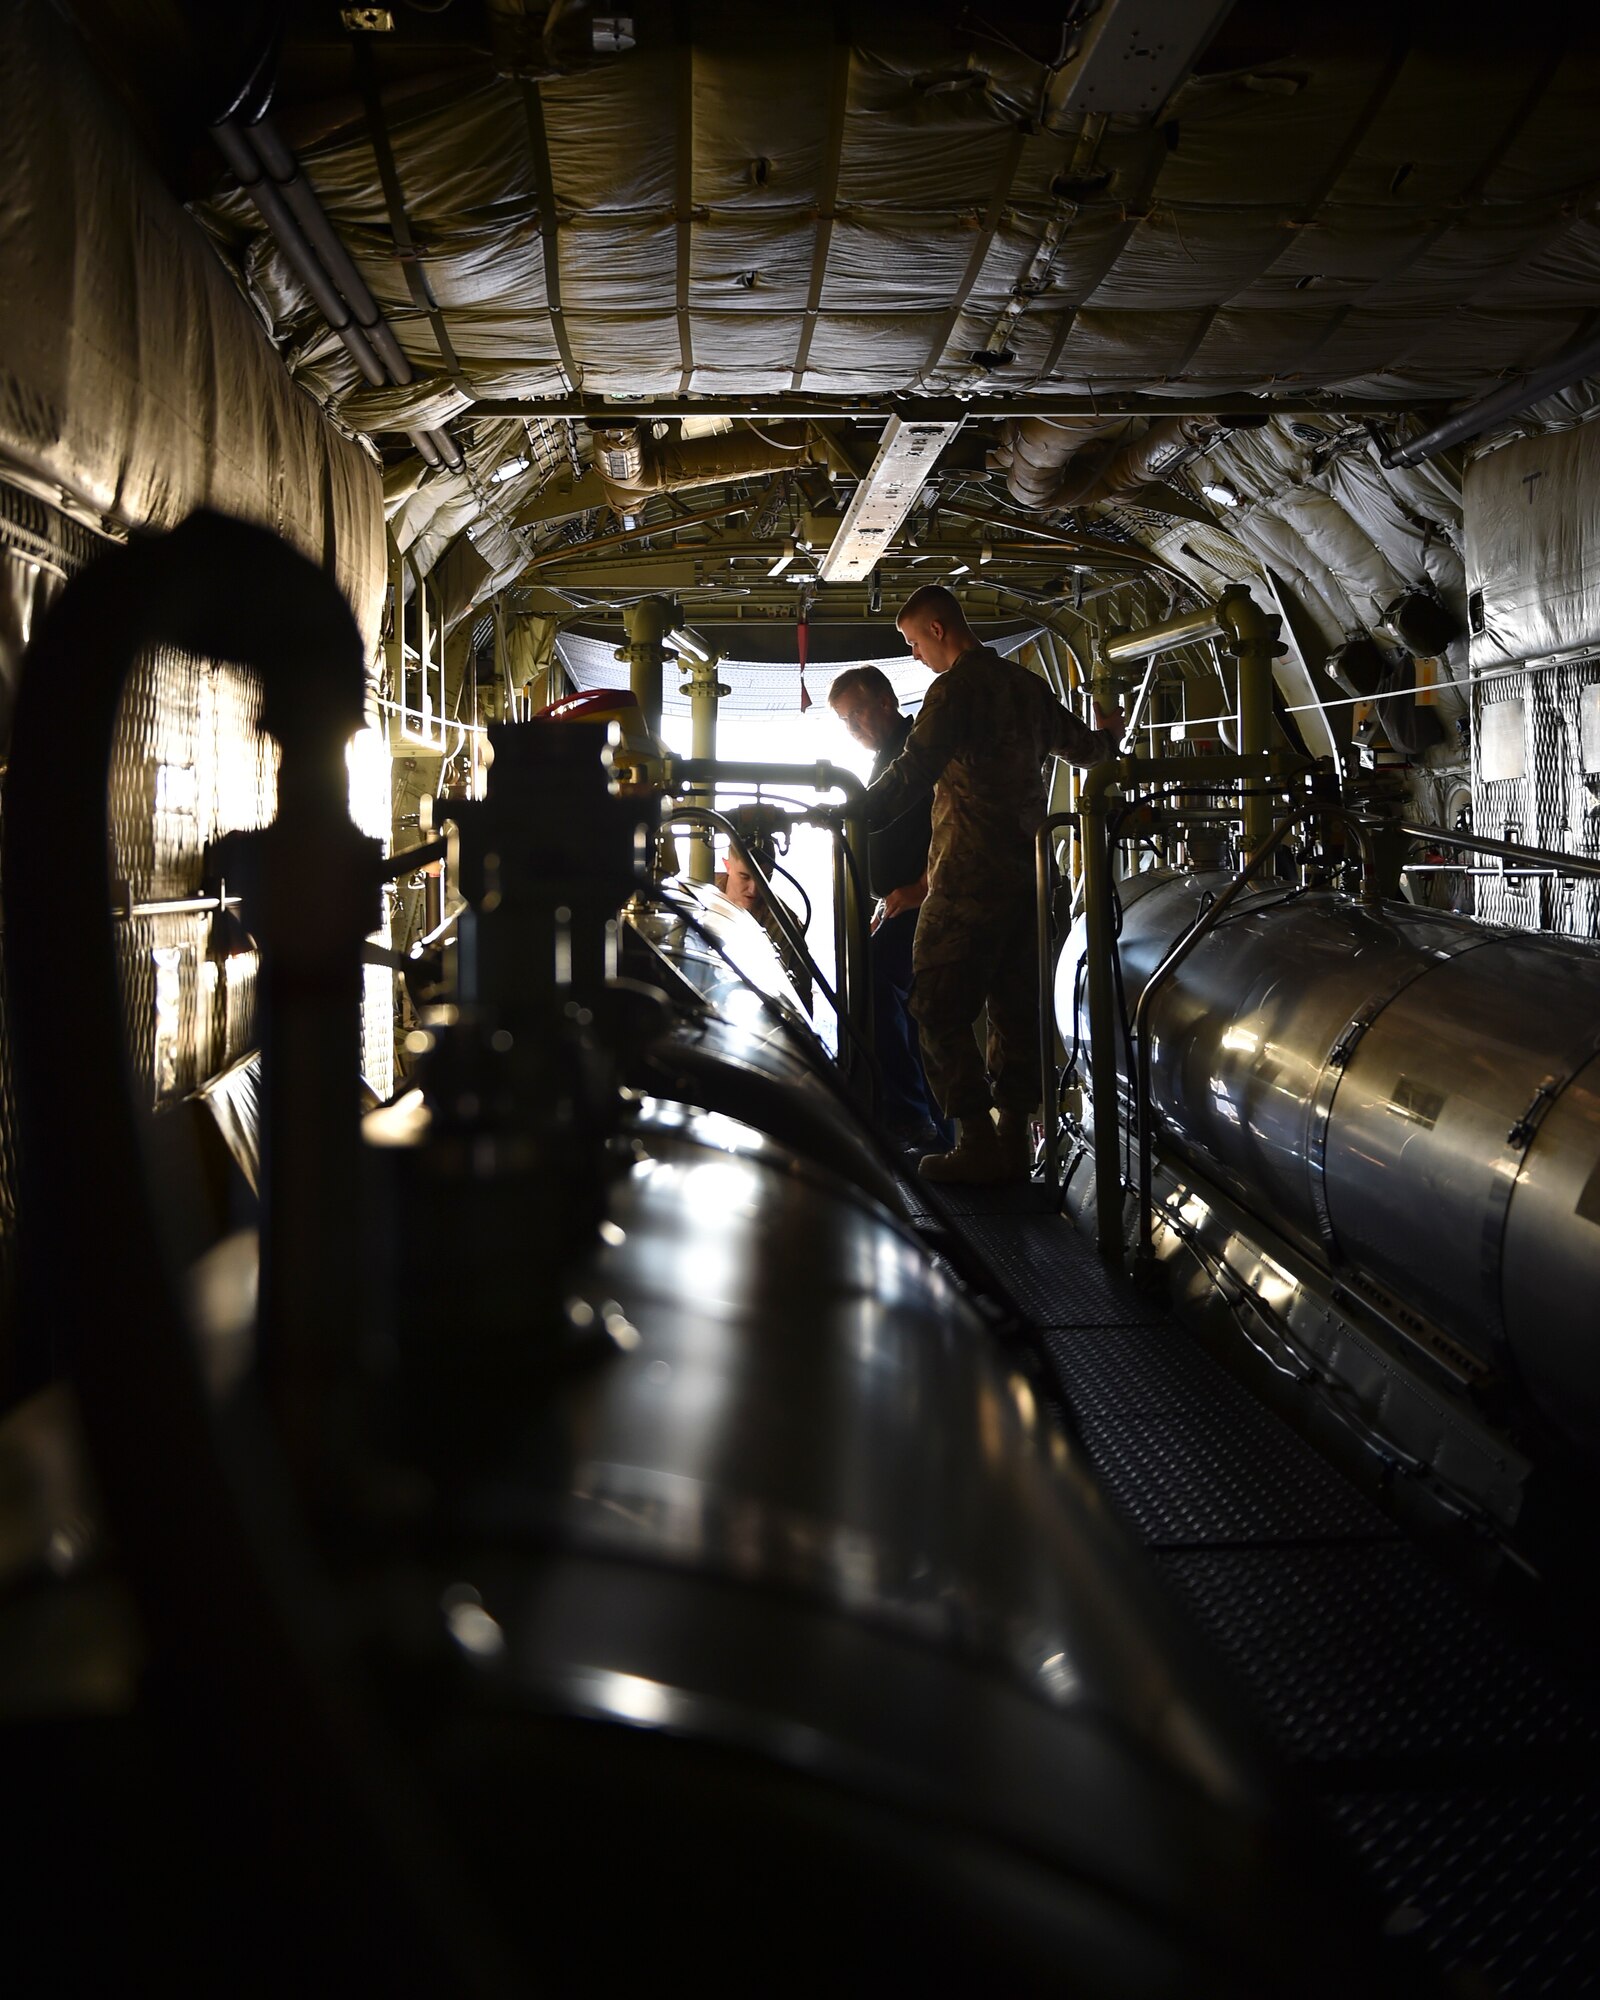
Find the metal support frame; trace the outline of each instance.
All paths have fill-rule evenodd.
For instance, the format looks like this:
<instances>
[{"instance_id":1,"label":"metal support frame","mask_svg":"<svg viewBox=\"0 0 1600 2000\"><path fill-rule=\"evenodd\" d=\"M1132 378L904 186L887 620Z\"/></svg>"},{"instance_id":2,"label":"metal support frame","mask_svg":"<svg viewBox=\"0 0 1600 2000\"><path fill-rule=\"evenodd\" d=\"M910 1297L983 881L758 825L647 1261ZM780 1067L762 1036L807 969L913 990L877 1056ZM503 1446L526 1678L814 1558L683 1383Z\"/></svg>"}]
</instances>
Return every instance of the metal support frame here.
<instances>
[{"instance_id":1,"label":"metal support frame","mask_svg":"<svg viewBox=\"0 0 1600 2000\"><path fill-rule=\"evenodd\" d=\"M652 733L659 734L662 710L664 664L666 656L665 636L677 619L677 606L665 596L647 596L625 607L623 615L628 644L618 652L618 658L627 662L630 672L630 687L639 704L644 720Z\"/></svg>"},{"instance_id":2,"label":"metal support frame","mask_svg":"<svg viewBox=\"0 0 1600 2000\"><path fill-rule=\"evenodd\" d=\"M1283 778L1306 770L1307 760L1293 753L1273 752L1247 757L1242 754L1123 760L1094 766L1085 773L1079 796L1079 823L1082 842L1086 927L1087 988L1090 1019L1090 1075L1093 1110L1098 1249L1107 1262L1120 1263L1122 1256L1122 1183L1120 1171L1114 956L1116 949L1112 918L1112 880L1105 819L1113 786L1169 782L1190 787L1208 783ZM1045 1062L1047 1137L1053 1091L1048 1087L1052 1061ZM1048 866L1040 871L1041 894L1048 889ZM1042 1054L1054 1054L1042 1036Z\"/></svg>"},{"instance_id":3,"label":"metal support frame","mask_svg":"<svg viewBox=\"0 0 1600 2000\"><path fill-rule=\"evenodd\" d=\"M855 774L824 760L811 765L668 758L663 772L668 791L684 797L692 790L721 785L768 785L844 794L844 826L834 830L834 897L836 986L852 1033L841 1040L840 1059L851 1081L869 1101L873 1090L870 1062L862 1062L856 1052L872 1047L872 999L865 888L867 877L867 829L862 804L865 788Z\"/></svg>"},{"instance_id":4,"label":"metal support frame","mask_svg":"<svg viewBox=\"0 0 1600 2000\"><path fill-rule=\"evenodd\" d=\"M699 764L716 760L718 702L731 690L717 678L720 655L711 653L704 657L683 655L688 677L680 691L690 702L693 760ZM710 883L714 877L714 845L710 832L704 828L690 835L687 878L696 883ZM696 787L688 796L687 802L707 812L715 806L714 792L711 787Z\"/></svg>"},{"instance_id":5,"label":"metal support frame","mask_svg":"<svg viewBox=\"0 0 1600 2000\"><path fill-rule=\"evenodd\" d=\"M1104 665L1112 668L1148 659L1190 644L1217 639L1238 663L1239 753L1246 758L1266 754L1270 747L1272 724L1272 661L1286 649L1279 638L1280 619L1259 610L1246 584L1229 585L1215 603L1144 629L1108 637L1101 649ZM1270 800L1244 790L1241 799L1247 840L1253 845L1265 838L1271 824ZM1147 675L1139 706L1151 681Z\"/></svg>"}]
</instances>

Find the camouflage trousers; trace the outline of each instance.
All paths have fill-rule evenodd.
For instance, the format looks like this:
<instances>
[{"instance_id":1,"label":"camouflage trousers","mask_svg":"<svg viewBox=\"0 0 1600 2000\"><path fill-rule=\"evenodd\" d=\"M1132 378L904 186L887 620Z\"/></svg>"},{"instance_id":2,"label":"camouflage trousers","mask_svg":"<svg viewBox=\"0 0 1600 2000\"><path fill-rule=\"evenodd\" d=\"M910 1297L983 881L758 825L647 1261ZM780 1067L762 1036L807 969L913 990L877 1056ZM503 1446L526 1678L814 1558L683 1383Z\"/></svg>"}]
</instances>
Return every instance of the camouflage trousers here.
<instances>
[{"instance_id":1,"label":"camouflage trousers","mask_svg":"<svg viewBox=\"0 0 1600 2000\"><path fill-rule=\"evenodd\" d=\"M917 1023L926 1075L941 1107L949 1118L969 1118L987 1110L991 1102L1005 1110L1029 1111L1040 1101L1037 937L1032 896L1008 899L1003 908L984 910L983 921L963 928L960 956L953 955L952 925L932 927L940 942L934 965L924 962L920 924L910 1010ZM974 1021L987 1008L987 1051L981 1055L974 1032Z\"/></svg>"}]
</instances>

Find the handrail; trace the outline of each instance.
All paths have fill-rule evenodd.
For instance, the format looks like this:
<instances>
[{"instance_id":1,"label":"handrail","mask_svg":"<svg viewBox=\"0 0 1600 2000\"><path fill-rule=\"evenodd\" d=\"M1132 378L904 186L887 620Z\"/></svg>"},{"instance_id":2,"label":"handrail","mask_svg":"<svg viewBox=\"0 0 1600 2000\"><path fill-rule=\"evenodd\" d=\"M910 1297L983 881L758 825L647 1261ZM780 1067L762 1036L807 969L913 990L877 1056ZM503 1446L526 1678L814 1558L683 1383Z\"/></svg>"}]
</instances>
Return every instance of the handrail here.
<instances>
[{"instance_id":1,"label":"handrail","mask_svg":"<svg viewBox=\"0 0 1600 2000\"><path fill-rule=\"evenodd\" d=\"M1079 796L1087 934L1086 943L1098 1250L1104 1259L1120 1263L1123 1251L1121 1215L1123 1191L1118 1155L1120 1138L1114 1016L1114 938L1112 933L1109 858L1105 836L1107 797L1113 786L1172 782L1200 787L1215 779L1244 785L1251 779L1287 778L1310 769L1313 760L1287 751L1116 760L1086 770Z\"/></svg>"},{"instance_id":2,"label":"handrail","mask_svg":"<svg viewBox=\"0 0 1600 2000\"><path fill-rule=\"evenodd\" d=\"M865 786L854 773L821 759L811 765L770 763L756 760L687 759L669 757L664 762L664 784L676 796L689 789L714 792L716 785L773 785L843 793L845 826L834 845L835 909L837 948L836 979L842 988L854 1048L872 1047L873 1000L864 885L866 881L867 829L863 805ZM865 1092L872 1094L871 1066L864 1072Z\"/></svg>"},{"instance_id":3,"label":"handrail","mask_svg":"<svg viewBox=\"0 0 1600 2000\"><path fill-rule=\"evenodd\" d=\"M835 1014L842 1040L853 1032L843 1001L823 975L792 912L777 893L770 877L760 864L746 839L729 817L712 808L699 805L682 804L673 808L666 817L667 824L707 824L724 834L732 847L737 849L762 888L787 942L809 969L810 975Z\"/></svg>"},{"instance_id":4,"label":"handrail","mask_svg":"<svg viewBox=\"0 0 1600 2000\"><path fill-rule=\"evenodd\" d=\"M1075 809L1052 813L1038 828L1035 841L1039 1035L1044 1165L1047 1185L1053 1200L1057 1191L1060 1125L1058 1072L1054 1060L1055 1025L1053 1006L1054 968L1050 954L1053 940L1054 834L1064 827L1077 825L1078 814Z\"/></svg>"}]
</instances>

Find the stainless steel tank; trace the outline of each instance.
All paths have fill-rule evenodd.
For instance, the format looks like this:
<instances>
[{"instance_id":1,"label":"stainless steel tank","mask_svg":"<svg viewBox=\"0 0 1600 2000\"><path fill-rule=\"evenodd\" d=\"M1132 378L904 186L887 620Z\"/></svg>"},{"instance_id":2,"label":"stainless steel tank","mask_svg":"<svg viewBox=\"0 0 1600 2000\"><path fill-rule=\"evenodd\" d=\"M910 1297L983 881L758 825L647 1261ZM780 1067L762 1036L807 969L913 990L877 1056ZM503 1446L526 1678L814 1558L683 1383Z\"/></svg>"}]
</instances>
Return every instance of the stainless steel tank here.
<instances>
[{"instance_id":1,"label":"stainless steel tank","mask_svg":"<svg viewBox=\"0 0 1600 2000\"><path fill-rule=\"evenodd\" d=\"M1467 919L1392 902L1372 909L1332 895L1268 889L1244 898L1155 995L1150 1015L1152 1099L1159 1129L1181 1156L1330 1267L1368 1274L1442 1336L1493 1367L1510 1363L1544 1413L1571 1437L1600 1442L1600 1074L1600 951L1569 941L1492 931ZM1155 967L1229 877L1153 872L1118 885L1124 910L1120 947L1129 1013ZM1056 975L1057 1026L1070 1042L1084 937L1080 923L1064 947Z\"/></svg>"},{"instance_id":2,"label":"stainless steel tank","mask_svg":"<svg viewBox=\"0 0 1600 2000\"><path fill-rule=\"evenodd\" d=\"M566 1325L607 1326L617 1343L552 1380L520 1425L463 1436L460 1460L434 1473L451 1496L449 1533L405 1567L394 1594L440 1605L461 1657L447 1768L454 1822L500 1907L524 1907L531 1875L548 1891L616 1854L619 1920L603 1933L541 1922L537 1947L558 1985L702 1963L717 1986L739 1965L781 1956L785 1983L828 1973L981 1976L1010 1991L1196 1995L1348 1992L1365 1953L1322 1916L1322 1861L1278 1814L1252 1745L1203 1654L1153 1590L1033 1383L907 1230L832 1176L733 1119L646 1099L629 1116L603 1245L564 1275ZM401 1374L432 1343L457 1366L486 1308L479 1292L437 1312L409 1280L394 1317ZM392 1168L441 1166L425 1112L377 1112L367 1128ZM531 1343L561 1338L515 1261L506 1291ZM430 1395L418 1421L434 1437L439 1415Z\"/></svg>"},{"instance_id":3,"label":"stainless steel tank","mask_svg":"<svg viewBox=\"0 0 1600 2000\"><path fill-rule=\"evenodd\" d=\"M713 891L678 884L674 904L631 909L625 919L624 958L639 978L665 986L676 1003L670 1034L640 1052L627 1074L628 1082L655 1094L736 1116L869 1193L897 1216L906 1212L891 1170L872 1145L832 1066L820 1059L818 1046L769 935L755 919Z\"/></svg>"}]
</instances>

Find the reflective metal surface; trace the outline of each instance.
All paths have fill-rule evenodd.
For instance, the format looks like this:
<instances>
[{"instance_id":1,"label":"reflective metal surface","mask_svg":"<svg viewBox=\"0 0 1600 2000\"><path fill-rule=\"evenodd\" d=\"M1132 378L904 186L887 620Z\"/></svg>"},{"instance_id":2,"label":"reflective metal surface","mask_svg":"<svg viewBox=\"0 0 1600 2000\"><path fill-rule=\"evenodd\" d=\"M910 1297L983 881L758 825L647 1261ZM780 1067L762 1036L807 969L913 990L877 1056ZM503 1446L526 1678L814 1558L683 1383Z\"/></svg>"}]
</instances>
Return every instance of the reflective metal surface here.
<instances>
[{"instance_id":1,"label":"reflective metal surface","mask_svg":"<svg viewBox=\"0 0 1600 2000\"><path fill-rule=\"evenodd\" d=\"M906 1213L891 1170L877 1154L818 1054L773 943L759 923L712 889L687 884L703 934L684 917L656 907L629 914L629 925L704 1003L701 1011L680 1013L670 1037L652 1046L633 1067L628 1081L659 1096L736 1116L852 1182L897 1215Z\"/></svg>"},{"instance_id":2,"label":"reflective metal surface","mask_svg":"<svg viewBox=\"0 0 1600 2000\"><path fill-rule=\"evenodd\" d=\"M1551 1421L1593 1442L1600 1441L1600 1386L1594 1358L1598 1320L1596 1282L1600 1253L1600 1060L1598 1056L1574 1077L1539 1124L1516 1181L1505 1229L1502 1275L1509 1338L1521 1371Z\"/></svg>"},{"instance_id":3,"label":"reflective metal surface","mask_svg":"<svg viewBox=\"0 0 1600 2000\"><path fill-rule=\"evenodd\" d=\"M567 1449L553 1452L545 1429L537 1452L488 1498L480 1525L499 1537L524 1523L576 1545L780 1587L994 1668L1049 1710L1088 1702L1186 1766L1194 1782L1229 1790L1228 1759L1134 1611L1120 1547L1098 1517L1098 1501L1024 1374L1005 1366L982 1322L931 1264L916 1238L747 1126L677 1105L645 1101L631 1136L635 1160L610 1202L617 1237L575 1281L597 1311L613 1300L639 1335L637 1344L573 1392L561 1414Z\"/></svg>"},{"instance_id":4,"label":"reflective metal surface","mask_svg":"<svg viewBox=\"0 0 1600 2000\"><path fill-rule=\"evenodd\" d=\"M1600 1280L1600 1221L1586 1217L1584 1191L1600 1159L1600 1106L1590 1082L1577 1082L1600 1037L1600 952L1564 941L1502 935L1459 917L1392 903L1370 909L1331 895L1273 890L1250 895L1180 967L1152 1004L1152 1089L1159 1134L1220 1188L1351 1281L1374 1280L1432 1326L1487 1363L1513 1358L1532 1394L1570 1435L1600 1437L1600 1345L1586 1337ZM1120 945L1129 1009L1153 967L1229 878L1160 875L1120 885L1125 913ZM1077 927L1057 966L1057 1021L1069 1041L1083 932Z\"/></svg>"},{"instance_id":5,"label":"reflective metal surface","mask_svg":"<svg viewBox=\"0 0 1600 2000\"><path fill-rule=\"evenodd\" d=\"M1324 1170L1333 1233L1348 1257L1407 1295L1417 1307L1481 1352L1491 1352L1527 1314L1522 1299L1502 1292L1501 1258L1508 1211L1546 1089L1555 1099L1595 1049L1600 1025L1600 957L1554 940L1506 937L1432 970L1389 1003L1356 1046L1332 1104ZM1564 1317L1593 1322L1600 1271L1600 1230L1571 1215L1559 1217L1547 1210L1552 1252L1576 1228L1588 1237L1588 1281L1549 1306ZM1592 1158L1600 1161L1600 1125L1591 1126Z\"/></svg>"},{"instance_id":6,"label":"reflective metal surface","mask_svg":"<svg viewBox=\"0 0 1600 2000\"><path fill-rule=\"evenodd\" d=\"M655 947L665 952L710 1006L750 1032L787 1041L788 1033L762 998L779 1002L802 1022L806 1017L774 943L760 923L711 886L683 882L674 885L675 898L694 919L657 904L628 911L626 921Z\"/></svg>"},{"instance_id":7,"label":"reflective metal surface","mask_svg":"<svg viewBox=\"0 0 1600 2000\"><path fill-rule=\"evenodd\" d=\"M1003 1979L1047 1937L1050 1962L1086 1993L1278 1991L1276 1978L1211 1955L1302 1953L1287 1912L1308 1884L1286 1881L1270 1782L1209 1662L1155 1594L1052 1413L912 1234L833 1176L735 1120L648 1098L630 1113L602 1245L570 1275L569 1319L616 1329L616 1348L529 1411L523 1432L467 1473L451 1504L451 1574L436 1573L435 1596L478 1706L458 1728L467 1734L511 1713L600 1724L674 1745L673 1823L722 1785L730 1756L803 1789L770 1792L711 1840L703 1830L652 1857L647 1900L713 1855L719 1884L738 1871L728 1843L768 1854L837 1796L860 1827L909 1811L939 1852L915 1864L923 1888L950 1864L950 1839L970 1843L959 1896L978 1900ZM613 1755L606 1811L634 1829L655 1764ZM1036 1908L1001 1921L1019 1853L1043 1868ZM1083 1895L1106 1902L1094 1925L1111 1925L1098 1969L1072 1914ZM903 1833L860 1864L873 1882L903 1865ZM599 1750L570 1751L573 1787L592 1799ZM829 1832L830 1935L839 1923L840 1835ZM533 1768L547 1804L567 1771L559 1751ZM497 1721L495 1782L505 1797L508 1736ZM996 1874L975 1855L1012 1855Z\"/></svg>"}]
</instances>

